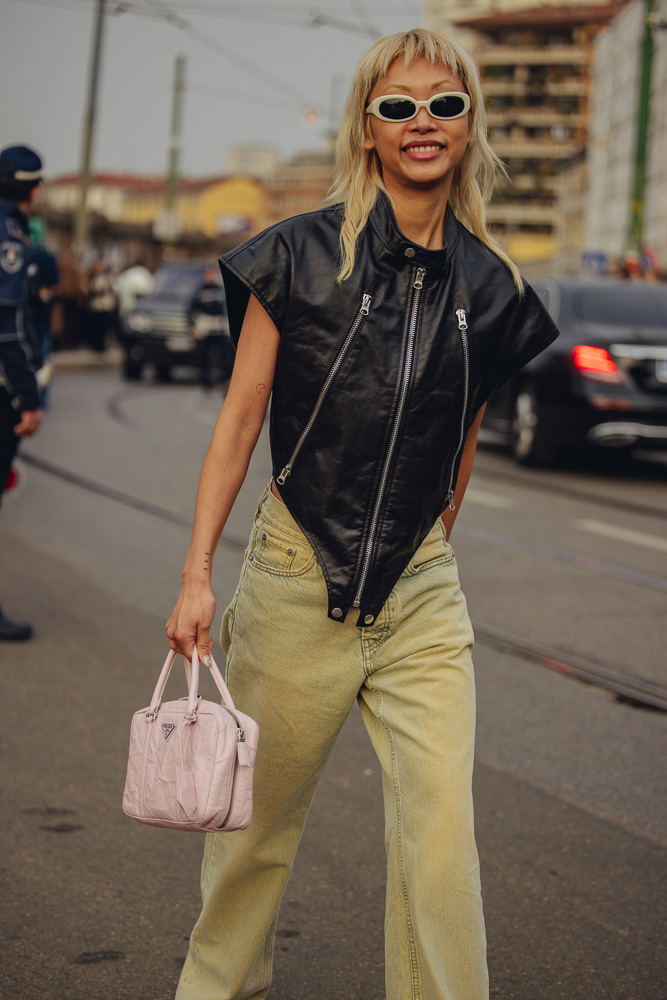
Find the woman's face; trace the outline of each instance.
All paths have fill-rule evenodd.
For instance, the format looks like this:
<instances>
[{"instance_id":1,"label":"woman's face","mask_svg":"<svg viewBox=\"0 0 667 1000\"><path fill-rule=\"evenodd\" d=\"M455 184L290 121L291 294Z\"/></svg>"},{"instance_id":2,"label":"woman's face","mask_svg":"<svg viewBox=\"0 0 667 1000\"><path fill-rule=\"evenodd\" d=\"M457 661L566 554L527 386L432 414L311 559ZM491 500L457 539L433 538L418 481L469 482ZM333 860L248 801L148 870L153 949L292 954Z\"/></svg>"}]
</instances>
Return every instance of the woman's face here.
<instances>
[{"instance_id":1,"label":"woman's face","mask_svg":"<svg viewBox=\"0 0 667 1000\"><path fill-rule=\"evenodd\" d=\"M468 144L470 112L453 120L444 120L431 117L426 107L421 107L414 118L405 122L388 122L368 114L371 136L365 139L364 148L375 150L381 162L383 179L388 190L424 188L442 188L444 196L448 199L454 170L464 156ZM466 92L461 79L443 64L429 62L422 56L407 67L402 57L392 63L386 76L377 81L368 98L368 104L378 96L390 94L404 94L419 100L426 100L436 94L451 91Z\"/></svg>"}]
</instances>

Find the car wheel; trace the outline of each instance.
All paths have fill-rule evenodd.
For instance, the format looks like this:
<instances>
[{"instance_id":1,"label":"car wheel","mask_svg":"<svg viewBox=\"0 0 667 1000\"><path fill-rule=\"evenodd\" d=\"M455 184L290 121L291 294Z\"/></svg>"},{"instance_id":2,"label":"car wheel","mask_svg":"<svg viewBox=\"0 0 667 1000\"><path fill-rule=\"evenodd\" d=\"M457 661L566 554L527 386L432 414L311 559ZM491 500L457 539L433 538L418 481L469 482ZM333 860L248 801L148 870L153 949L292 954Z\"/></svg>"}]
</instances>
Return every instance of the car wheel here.
<instances>
[{"instance_id":1,"label":"car wheel","mask_svg":"<svg viewBox=\"0 0 667 1000\"><path fill-rule=\"evenodd\" d=\"M123 365L123 375L126 380L133 381L140 380L143 372L143 364L127 356L126 355Z\"/></svg>"},{"instance_id":2,"label":"car wheel","mask_svg":"<svg viewBox=\"0 0 667 1000\"><path fill-rule=\"evenodd\" d=\"M171 377L171 369L169 365L156 365L156 377L158 382L162 383L166 383L170 381Z\"/></svg>"},{"instance_id":3,"label":"car wheel","mask_svg":"<svg viewBox=\"0 0 667 1000\"><path fill-rule=\"evenodd\" d=\"M556 450L546 434L534 391L530 386L523 386L515 397L511 433L511 446L514 457L521 465L546 467L554 464L557 457Z\"/></svg>"}]
</instances>

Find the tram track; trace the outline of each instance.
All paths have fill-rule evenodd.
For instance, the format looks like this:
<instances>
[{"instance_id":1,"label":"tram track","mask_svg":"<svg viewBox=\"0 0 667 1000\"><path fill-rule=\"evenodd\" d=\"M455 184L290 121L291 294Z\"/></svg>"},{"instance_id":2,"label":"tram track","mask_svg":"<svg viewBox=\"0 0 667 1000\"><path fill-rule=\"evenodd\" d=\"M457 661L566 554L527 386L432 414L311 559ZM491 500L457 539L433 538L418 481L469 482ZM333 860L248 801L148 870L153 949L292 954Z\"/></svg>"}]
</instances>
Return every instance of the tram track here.
<instances>
[{"instance_id":1,"label":"tram track","mask_svg":"<svg viewBox=\"0 0 667 1000\"><path fill-rule=\"evenodd\" d=\"M657 684L615 670L602 664L517 636L479 622L472 622L476 642L519 659L524 659L612 693L622 700L640 706L667 711L667 688Z\"/></svg>"},{"instance_id":2,"label":"tram track","mask_svg":"<svg viewBox=\"0 0 667 1000\"><path fill-rule=\"evenodd\" d=\"M667 509L601 493L596 493L570 485L549 480L538 474L526 474L518 470L492 468L479 459L479 451L474 468L474 476L492 481L496 485L502 481L537 492L547 493L551 496L558 496L594 504L602 507L633 514L667 520Z\"/></svg>"},{"instance_id":3,"label":"tram track","mask_svg":"<svg viewBox=\"0 0 667 1000\"><path fill-rule=\"evenodd\" d=\"M621 700L643 707L667 711L667 688L616 670L611 667L585 659L569 652L544 645L503 631L481 622L473 623L477 642L519 659L528 660L572 678L608 691ZM190 529L193 520L189 516L115 488L24 450L21 457L26 464L86 491L131 508L170 524ZM648 577L595 561L595 566L587 565L590 561L541 546L509 540L503 536L462 526L461 533L502 544L518 544L537 554L569 562L581 568L616 576L630 583L663 591L667 590L667 581ZM247 542L245 538L225 530L219 543L236 552L244 551Z\"/></svg>"}]
</instances>

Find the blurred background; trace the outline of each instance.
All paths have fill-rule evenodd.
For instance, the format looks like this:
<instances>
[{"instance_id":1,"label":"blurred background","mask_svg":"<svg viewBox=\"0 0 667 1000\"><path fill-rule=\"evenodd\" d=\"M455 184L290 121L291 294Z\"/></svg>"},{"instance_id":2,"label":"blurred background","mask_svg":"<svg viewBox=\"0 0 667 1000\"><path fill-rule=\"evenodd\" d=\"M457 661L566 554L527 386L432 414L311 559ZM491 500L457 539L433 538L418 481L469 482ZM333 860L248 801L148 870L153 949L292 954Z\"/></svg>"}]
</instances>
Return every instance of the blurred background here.
<instances>
[{"instance_id":1,"label":"blurred background","mask_svg":"<svg viewBox=\"0 0 667 1000\"><path fill-rule=\"evenodd\" d=\"M148 702L165 652L164 624L177 598L201 464L234 362L216 257L279 219L320 207L331 180L332 148L342 101L359 55L377 36L423 24L459 38L473 51L481 69L493 147L509 168L489 210L493 229L561 326L562 337L490 400L471 482L452 537L476 633L477 730L476 815L489 943L492 997L515 1000L663 1000L667 993L667 785L664 768L667 709L667 3L663 0L575 3L532 0L340 0L320 5L304 0L0 0L1 146L26 142L43 156L46 176L33 205L31 239L44 264L41 298L44 422L39 434L22 443L0 514L0 598L5 615L30 619L30 643L0 642L0 688L6 711L0 741L5 776L1 993L13 1000L161 1000L172 995L197 910L201 839L133 825L120 811L131 713ZM383 824L379 768L354 710L325 772L280 917L273 993L277 999L381 1000L383 987ZM255 504L271 473L267 422L217 553L213 576L219 619L234 591ZM24 719L37 734L26 751ZM185 693L175 670L173 696Z\"/></svg>"}]
</instances>

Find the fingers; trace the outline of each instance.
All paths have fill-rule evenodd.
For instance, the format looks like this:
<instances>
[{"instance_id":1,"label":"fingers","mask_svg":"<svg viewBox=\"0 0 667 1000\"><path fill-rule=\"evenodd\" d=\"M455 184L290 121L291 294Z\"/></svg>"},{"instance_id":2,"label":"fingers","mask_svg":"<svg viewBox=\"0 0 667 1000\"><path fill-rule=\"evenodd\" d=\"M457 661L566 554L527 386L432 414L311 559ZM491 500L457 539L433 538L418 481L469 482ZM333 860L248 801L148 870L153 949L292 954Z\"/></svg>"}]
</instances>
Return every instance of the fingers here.
<instances>
[{"instance_id":1,"label":"fingers","mask_svg":"<svg viewBox=\"0 0 667 1000\"><path fill-rule=\"evenodd\" d=\"M21 418L18 424L14 425L14 434L19 437L26 437L36 433L41 423L43 414L41 410L27 411L21 411Z\"/></svg>"},{"instance_id":2,"label":"fingers","mask_svg":"<svg viewBox=\"0 0 667 1000\"><path fill-rule=\"evenodd\" d=\"M169 641L169 648L185 656L190 659L196 646L199 660L208 667L212 665L211 650L214 641L209 635L210 625L203 625L195 626L194 630L186 629L179 629L177 624L170 619L167 623L166 630Z\"/></svg>"},{"instance_id":3,"label":"fingers","mask_svg":"<svg viewBox=\"0 0 667 1000\"><path fill-rule=\"evenodd\" d=\"M210 653L213 642L209 637L207 628L205 632L198 634L197 641L197 649L200 662L204 663L207 667L211 666L212 662Z\"/></svg>"},{"instance_id":4,"label":"fingers","mask_svg":"<svg viewBox=\"0 0 667 1000\"><path fill-rule=\"evenodd\" d=\"M166 630L170 648L190 659L196 646L200 662L208 666L212 666L211 649L213 642L209 635L216 614L216 603L210 592L203 596L195 589L194 596L184 589L179 596L176 606L166 625Z\"/></svg>"}]
</instances>

